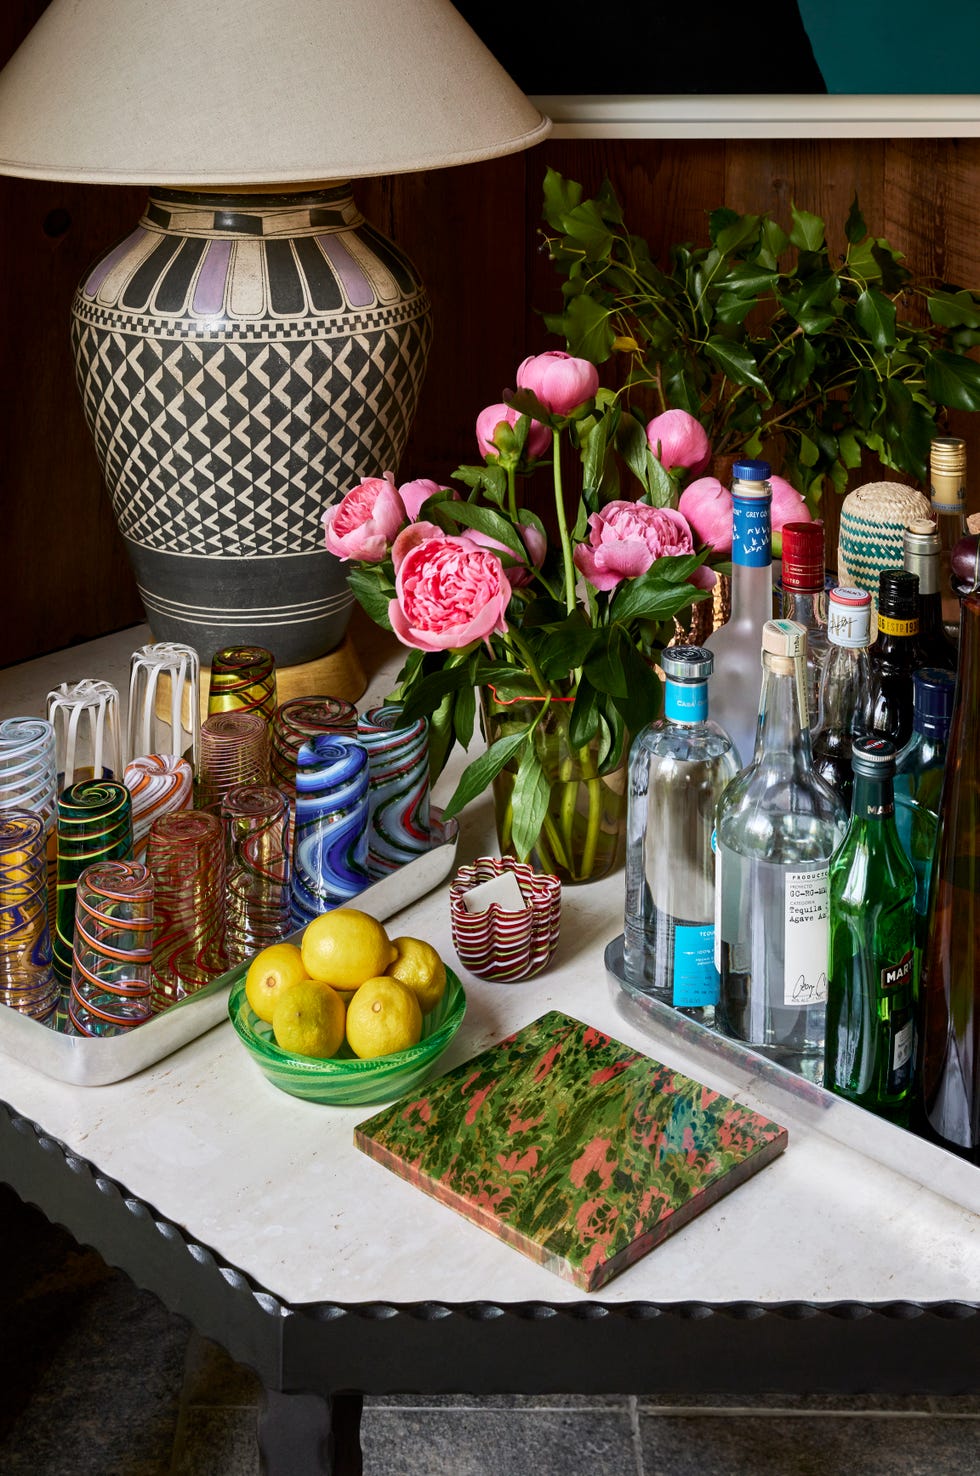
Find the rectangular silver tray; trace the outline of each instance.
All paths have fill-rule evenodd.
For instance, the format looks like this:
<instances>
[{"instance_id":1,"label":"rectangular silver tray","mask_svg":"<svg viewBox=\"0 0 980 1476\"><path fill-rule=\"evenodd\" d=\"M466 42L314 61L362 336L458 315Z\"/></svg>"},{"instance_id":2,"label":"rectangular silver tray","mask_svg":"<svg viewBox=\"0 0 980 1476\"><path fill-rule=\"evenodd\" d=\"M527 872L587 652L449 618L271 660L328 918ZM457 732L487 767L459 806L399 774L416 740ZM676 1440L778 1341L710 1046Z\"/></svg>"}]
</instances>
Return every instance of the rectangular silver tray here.
<instances>
[{"instance_id":1,"label":"rectangular silver tray","mask_svg":"<svg viewBox=\"0 0 980 1476\"><path fill-rule=\"evenodd\" d=\"M0 1051L64 1083L82 1086L101 1086L125 1079L155 1063L228 1018L227 1001L231 985L247 970L247 962L228 970L198 992L137 1027L111 1037L91 1038L66 1033L0 1005ZM355 905L383 922L417 900L442 882L452 869L458 844L457 823L436 821L438 841L428 852L366 888L354 900ZM293 942L299 940L302 928L289 936Z\"/></svg>"},{"instance_id":2,"label":"rectangular silver tray","mask_svg":"<svg viewBox=\"0 0 980 1476\"><path fill-rule=\"evenodd\" d=\"M794 1121L861 1153L964 1208L980 1213L980 1170L952 1153L826 1090L820 1085L638 990L624 975L623 937L621 933L606 946L604 960L616 1011L649 1035L672 1038L689 1050L696 1062L724 1076L729 1096L772 1115L792 1129Z\"/></svg>"}]
</instances>

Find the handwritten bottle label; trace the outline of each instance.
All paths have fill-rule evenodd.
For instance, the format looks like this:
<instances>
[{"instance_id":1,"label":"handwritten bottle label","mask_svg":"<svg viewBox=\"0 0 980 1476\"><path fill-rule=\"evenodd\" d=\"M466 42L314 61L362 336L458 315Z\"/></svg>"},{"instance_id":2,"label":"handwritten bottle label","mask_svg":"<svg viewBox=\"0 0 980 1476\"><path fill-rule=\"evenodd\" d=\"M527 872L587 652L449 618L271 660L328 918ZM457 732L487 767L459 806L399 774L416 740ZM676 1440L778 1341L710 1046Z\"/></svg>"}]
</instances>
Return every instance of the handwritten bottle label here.
<instances>
[{"instance_id":1,"label":"handwritten bottle label","mask_svg":"<svg viewBox=\"0 0 980 1476\"><path fill-rule=\"evenodd\" d=\"M784 1005L803 1007L826 1002L828 993L827 977L829 950L829 867L787 872L784 879Z\"/></svg>"}]
</instances>

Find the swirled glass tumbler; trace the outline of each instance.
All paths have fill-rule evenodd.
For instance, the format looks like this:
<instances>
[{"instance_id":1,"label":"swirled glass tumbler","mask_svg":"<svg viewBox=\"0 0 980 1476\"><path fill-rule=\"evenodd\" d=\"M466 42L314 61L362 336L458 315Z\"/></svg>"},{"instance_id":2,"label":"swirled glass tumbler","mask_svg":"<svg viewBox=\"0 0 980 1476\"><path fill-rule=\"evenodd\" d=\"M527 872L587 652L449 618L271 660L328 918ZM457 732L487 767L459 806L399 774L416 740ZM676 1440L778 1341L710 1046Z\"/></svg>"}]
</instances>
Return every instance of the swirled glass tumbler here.
<instances>
[{"instance_id":1,"label":"swirled glass tumbler","mask_svg":"<svg viewBox=\"0 0 980 1476\"><path fill-rule=\"evenodd\" d=\"M58 791L55 735L52 724L44 719L32 717L11 717L0 722L0 809L23 809L39 815L44 826L47 874L48 918L50 932L53 936L56 920L57 866L56 820Z\"/></svg>"},{"instance_id":2,"label":"swirled glass tumbler","mask_svg":"<svg viewBox=\"0 0 980 1476\"><path fill-rule=\"evenodd\" d=\"M152 968L152 1000L154 1014L198 991L227 967L224 943L226 906L223 824L216 815L199 811L186 811L158 818L151 828L147 851L147 863L155 888L155 923Z\"/></svg>"},{"instance_id":3,"label":"swirled glass tumbler","mask_svg":"<svg viewBox=\"0 0 980 1476\"><path fill-rule=\"evenodd\" d=\"M133 759L124 767L124 781L131 794L133 833L133 856L138 861L144 860L150 830L154 821L164 814L174 813L191 807L193 796L193 773L190 763L185 759L169 754L155 754L151 753Z\"/></svg>"},{"instance_id":4,"label":"swirled glass tumbler","mask_svg":"<svg viewBox=\"0 0 980 1476\"><path fill-rule=\"evenodd\" d=\"M55 972L66 985L71 979L77 880L85 869L99 861L130 859L132 852L131 802L128 788L118 781L89 779L77 782L64 790L58 801L58 861L56 931L53 942Z\"/></svg>"},{"instance_id":5,"label":"swirled glass tumbler","mask_svg":"<svg viewBox=\"0 0 980 1476\"><path fill-rule=\"evenodd\" d=\"M119 697L117 689L108 681L84 679L75 683L63 683L47 694L47 718L54 727L60 788L87 778L114 780L121 775L119 718Z\"/></svg>"},{"instance_id":6,"label":"swirled glass tumbler","mask_svg":"<svg viewBox=\"0 0 980 1476\"><path fill-rule=\"evenodd\" d=\"M225 648L214 653L211 664L208 704L208 715L239 710L258 713L267 724L271 722L277 706L277 689L275 663L272 654L264 648L248 645Z\"/></svg>"},{"instance_id":7,"label":"swirled glass tumbler","mask_svg":"<svg viewBox=\"0 0 980 1476\"><path fill-rule=\"evenodd\" d=\"M40 1020L52 1014L61 993L53 969L47 903L46 839L42 817L24 810L10 809L0 812L0 1003Z\"/></svg>"},{"instance_id":8,"label":"swirled glass tumbler","mask_svg":"<svg viewBox=\"0 0 980 1476\"><path fill-rule=\"evenodd\" d=\"M196 770L200 753L200 663L198 653L191 646L173 642L160 642L145 645L131 655L127 729L126 759L131 760L149 754L168 754L188 758Z\"/></svg>"},{"instance_id":9,"label":"swirled glass tumbler","mask_svg":"<svg viewBox=\"0 0 980 1476\"><path fill-rule=\"evenodd\" d=\"M227 792L222 803L225 843L227 900L225 940L229 966L243 961L255 952L284 938L290 927L289 857L287 848L288 808L285 796L273 785L240 785Z\"/></svg>"},{"instance_id":10,"label":"swirled glass tumbler","mask_svg":"<svg viewBox=\"0 0 980 1476\"><path fill-rule=\"evenodd\" d=\"M270 781L286 795L291 807L295 804L297 756L302 744L323 733L356 733L358 718L356 707L348 701L330 696L315 695L290 699L278 705L271 726Z\"/></svg>"},{"instance_id":11,"label":"swirled glass tumbler","mask_svg":"<svg viewBox=\"0 0 980 1476\"><path fill-rule=\"evenodd\" d=\"M210 715L203 723L201 734L201 764L197 779L197 805L200 810L218 806L226 793L236 785L248 783L265 784L269 783L269 723L256 712L233 711Z\"/></svg>"},{"instance_id":12,"label":"swirled glass tumbler","mask_svg":"<svg viewBox=\"0 0 980 1476\"><path fill-rule=\"evenodd\" d=\"M291 893L292 926L297 929L324 912L348 902L368 885L367 858L369 812L367 752L358 740L340 735L321 735L300 747L297 759L297 788Z\"/></svg>"},{"instance_id":13,"label":"swirled glass tumbler","mask_svg":"<svg viewBox=\"0 0 980 1476\"><path fill-rule=\"evenodd\" d=\"M385 704L363 713L358 724L358 738L368 751L370 770L370 817L368 851L368 870L372 879L379 879L429 850L431 846L430 791L427 720L423 717L408 726L401 721L402 708L397 704Z\"/></svg>"},{"instance_id":14,"label":"swirled glass tumbler","mask_svg":"<svg viewBox=\"0 0 980 1476\"><path fill-rule=\"evenodd\" d=\"M76 893L74 952L68 1014L73 1026L82 1035L96 1037L115 1035L146 1021L152 1014L151 991L154 921L154 885L147 867L135 861L112 861L89 866L78 879Z\"/></svg>"}]
</instances>

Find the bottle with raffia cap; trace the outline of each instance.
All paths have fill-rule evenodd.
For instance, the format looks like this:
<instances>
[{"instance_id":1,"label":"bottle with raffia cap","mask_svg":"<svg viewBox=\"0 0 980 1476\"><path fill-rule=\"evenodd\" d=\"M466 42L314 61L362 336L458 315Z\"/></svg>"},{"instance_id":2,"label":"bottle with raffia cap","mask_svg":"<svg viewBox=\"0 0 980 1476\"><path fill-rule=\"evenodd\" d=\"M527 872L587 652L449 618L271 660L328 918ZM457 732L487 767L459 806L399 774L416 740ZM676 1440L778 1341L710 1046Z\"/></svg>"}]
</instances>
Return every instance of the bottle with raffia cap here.
<instances>
[{"instance_id":1,"label":"bottle with raffia cap","mask_svg":"<svg viewBox=\"0 0 980 1476\"><path fill-rule=\"evenodd\" d=\"M716 831L716 935L721 983L717 1020L724 1032L816 1080L822 1075L829 933L828 865L832 854L845 831L847 815L838 798L813 770L805 689L805 630L793 621L767 621L762 640L763 675L757 740L753 760L728 786L719 802Z\"/></svg>"}]
</instances>

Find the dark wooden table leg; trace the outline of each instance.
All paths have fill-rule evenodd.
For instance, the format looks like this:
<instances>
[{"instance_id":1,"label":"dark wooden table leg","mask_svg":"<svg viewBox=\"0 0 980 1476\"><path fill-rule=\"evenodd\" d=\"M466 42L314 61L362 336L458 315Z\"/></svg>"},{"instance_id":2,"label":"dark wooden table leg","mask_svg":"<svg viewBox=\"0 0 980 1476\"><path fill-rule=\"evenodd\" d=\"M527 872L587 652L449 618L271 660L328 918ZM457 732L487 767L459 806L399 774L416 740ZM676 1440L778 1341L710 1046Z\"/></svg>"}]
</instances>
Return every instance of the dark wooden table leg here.
<instances>
[{"instance_id":1,"label":"dark wooden table leg","mask_svg":"<svg viewBox=\"0 0 980 1476\"><path fill-rule=\"evenodd\" d=\"M345 1393L326 1398L316 1395L282 1393L266 1389L258 1418L258 1442L264 1476L361 1476L362 1466L359 1432L363 1399L360 1394Z\"/></svg>"}]
</instances>

